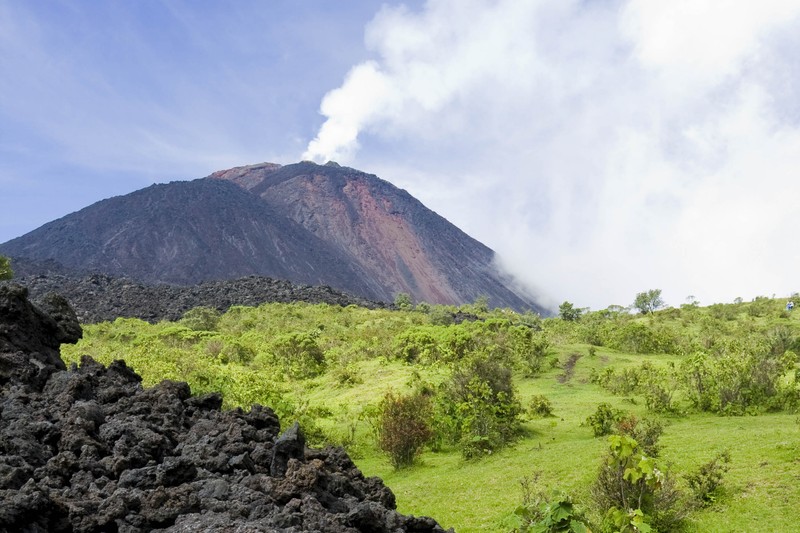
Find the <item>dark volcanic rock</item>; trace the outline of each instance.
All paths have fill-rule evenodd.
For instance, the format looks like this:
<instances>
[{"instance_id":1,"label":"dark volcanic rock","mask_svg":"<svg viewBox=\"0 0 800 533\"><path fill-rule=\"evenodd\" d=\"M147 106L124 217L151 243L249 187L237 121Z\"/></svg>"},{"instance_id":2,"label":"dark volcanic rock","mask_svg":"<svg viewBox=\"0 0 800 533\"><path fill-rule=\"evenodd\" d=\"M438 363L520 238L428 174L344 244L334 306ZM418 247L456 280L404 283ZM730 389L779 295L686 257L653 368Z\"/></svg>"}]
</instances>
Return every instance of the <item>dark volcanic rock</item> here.
<instances>
[{"instance_id":1,"label":"dark volcanic rock","mask_svg":"<svg viewBox=\"0 0 800 533\"><path fill-rule=\"evenodd\" d=\"M56 370L62 370L66 368L60 357L60 343L75 343L83 335L75 315L65 300L58 295L48 294L43 297L44 306L52 313L50 315L29 303L27 289L17 284L0 285L0 383L22 383L40 389L49 376Z\"/></svg>"},{"instance_id":2,"label":"dark volcanic rock","mask_svg":"<svg viewBox=\"0 0 800 533\"><path fill-rule=\"evenodd\" d=\"M119 360L106 367L87 357L67 371L57 355L59 342L76 342L81 330L62 300L52 297L47 300L54 317L28 303L24 287L0 286L0 360L5 365L0 391L0 532L81 531L203 531L434 532L443 530L434 520L401 515L395 511L394 494L377 478L365 478L341 448L307 449L298 425L279 437L280 424L272 409L254 405L250 411L220 411L220 394L192 397L187 383L167 381L143 390L140 377Z\"/></svg>"},{"instance_id":3,"label":"dark volcanic rock","mask_svg":"<svg viewBox=\"0 0 800 533\"><path fill-rule=\"evenodd\" d=\"M82 324L113 320L119 317L132 317L154 322L165 320L179 320L187 310L202 306L215 308L222 312L234 305L256 306L266 302L289 303L299 301L343 306L354 305L371 308L387 307L384 303L371 301L323 286L296 285L286 281L254 276L234 280L206 282L190 287L163 285L156 286L139 284L128 279L118 278L97 274L75 277L56 274L43 275L30 275L13 281L27 287L33 300L48 306L44 301L49 293L57 292L68 299Z\"/></svg>"}]
</instances>

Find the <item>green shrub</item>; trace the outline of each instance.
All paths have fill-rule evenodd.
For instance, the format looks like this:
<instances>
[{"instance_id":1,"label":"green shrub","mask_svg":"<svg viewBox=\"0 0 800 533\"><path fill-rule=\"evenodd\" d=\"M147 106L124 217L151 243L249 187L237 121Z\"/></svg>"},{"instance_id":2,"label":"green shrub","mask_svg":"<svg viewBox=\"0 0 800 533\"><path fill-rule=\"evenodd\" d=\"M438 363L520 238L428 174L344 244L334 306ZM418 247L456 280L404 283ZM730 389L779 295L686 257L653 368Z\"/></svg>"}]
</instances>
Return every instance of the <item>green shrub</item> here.
<instances>
[{"instance_id":1,"label":"green shrub","mask_svg":"<svg viewBox=\"0 0 800 533\"><path fill-rule=\"evenodd\" d=\"M793 352L788 351L779 356L774 355L771 351L758 346L729 347L727 352L717 356L713 356L703 352L698 352L683 361L680 367L683 390L693 406L700 410L714 412L725 415L738 415L782 408L786 402L791 402L794 390L794 384L784 384L784 377L794 370L795 360Z\"/></svg>"},{"instance_id":2,"label":"green shrub","mask_svg":"<svg viewBox=\"0 0 800 533\"><path fill-rule=\"evenodd\" d=\"M524 377L534 377L541 373L544 367L544 363L552 353L552 345L548 338L541 332L534 332L528 328L520 329L521 334L525 335L524 345L519 350L519 354L518 358L521 364Z\"/></svg>"},{"instance_id":3,"label":"green shrub","mask_svg":"<svg viewBox=\"0 0 800 533\"><path fill-rule=\"evenodd\" d=\"M617 423L622 417L622 411L612 408L610 404L604 402L599 404L595 413L587 418L586 423L590 425L593 431L595 437L598 437L612 434Z\"/></svg>"},{"instance_id":4,"label":"green shrub","mask_svg":"<svg viewBox=\"0 0 800 533\"><path fill-rule=\"evenodd\" d=\"M689 509L671 476L659 469L654 459L645 455L641 446L632 437L625 435L610 435L609 440L609 451L604 461L597 478L591 489L593 499L604 519L603 530L608 531L622 531L626 532L647 531L673 531L678 530Z\"/></svg>"},{"instance_id":5,"label":"green shrub","mask_svg":"<svg viewBox=\"0 0 800 533\"><path fill-rule=\"evenodd\" d=\"M190 310L185 313L179 323L190 329L197 331L216 331L220 321L221 314L217 309L209 307L198 307Z\"/></svg>"},{"instance_id":6,"label":"green shrub","mask_svg":"<svg viewBox=\"0 0 800 533\"><path fill-rule=\"evenodd\" d=\"M651 325L638 321L632 321L613 330L608 343L609 347L622 351L639 354L658 353L675 353L678 345L677 334L665 326Z\"/></svg>"},{"instance_id":7,"label":"green shrub","mask_svg":"<svg viewBox=\"0 0 800 533\"><path fill-rule=\"evenodd\" d=\"M637 441L641 447L643 453L650 457L658 457L660 452L659 440L664 430L664 425L661 421L647 418L640 420L634 415L630 414L619 419L616 424L616 433L622 435L626 435Z\"/></svg>"},{"instance_id":8,"label":"green shrub","mask_svg":"<svg viewBox=\"0 0 800 533\"><path fill-rule=\"evenodd\" d=\"M408 363L424 362L430 363L438 359L439 355L438 345L438 341L435 328L422 326L414 328L410 328L396 336L393 343L393 350L398 358Z\"/></svg>"},{"instance_id":9,"label":"green shrub","mask_svg":"<svg viewBox=\"0 0 800 533\"><path fill-rule=\"evenodd\" d=\"M526 477L522 479L523 501L515 510L516 526L511 532L516 533L590 533L587 520L577 508L568 494L562 491L554 490L549 496L536 486L538 475L532 480Z\"/></svg>"},{"instance_id":10,"label":"green shrub","mask_svg":"<svg viewBox=\"0 0 800 533\"><path fill-rule=\"evenodd\" d=\"M314 377L324 372L326 365L323 351L316 342L317 334L296 332L277 336L271 344L270 349L274 363L291 377L299 379Z\"/></svg>"},{"instance_id":11,"label":"green shrub","mask_svg":"<svg viewBox=\"0 0 800 533\"><path fill-rule=\"evenodd\" d=\"M680 386L680 382L674 364L670 363L667 368L657 367L646 361L642 363L639 372L639 384L638 389L645 397L645 404L648 410L657 413L676 413L678 410L673 401L674 397Z\"/></svg>"},{"instance_id":12,"label":"green shrub","mask_svg":"<svg viewBox=\"0 0 800 533\"><path fill-rule=\"evenodd\" d=\"M730 456L729 451L724 451L717 454L713 459L699 467L696 471L689 474L686 477L689 487L699 504L703 506L707 506L713 503L716 499L716 495L722 483L724 475L729 470Z\"/></svg>"},{"instance_id":13,"label":"green shrub","mask_svg":"<svg viewBox=\"0 0 800 533\"><path fill-rule=\"evenodd\" d=\"M491 453L510 442L519 434L521 427L520 417L522 410L512 383L512 374L510 369L499 364L496 360L483 356L476 356L460 363L453 372L449 382L444 383L437 397L434 423L440 439L458 445L464 458L472 458Z\"/></svg>"},{"instance_id":14,"label":"green shrub","mask_svg":"<svg viewBox=\"0 0 800 533\"><path fill-rule=\"evenodd\" d=\"M552 416L552 403L545 395L535 395L530 399L528 410L531 415L537 417L548 417Z\"/></svg>"},{"instance_id":15,"label":"green shrub","mask_svg":"<svg viewBox=\"0 0 800 533\"><path fill-rule=\"evenodd\" d=\"M9 258L4 256L0 256L0 280L5 280L12 279L14 275L10 262Z\"/></svg>"}]
</instances>

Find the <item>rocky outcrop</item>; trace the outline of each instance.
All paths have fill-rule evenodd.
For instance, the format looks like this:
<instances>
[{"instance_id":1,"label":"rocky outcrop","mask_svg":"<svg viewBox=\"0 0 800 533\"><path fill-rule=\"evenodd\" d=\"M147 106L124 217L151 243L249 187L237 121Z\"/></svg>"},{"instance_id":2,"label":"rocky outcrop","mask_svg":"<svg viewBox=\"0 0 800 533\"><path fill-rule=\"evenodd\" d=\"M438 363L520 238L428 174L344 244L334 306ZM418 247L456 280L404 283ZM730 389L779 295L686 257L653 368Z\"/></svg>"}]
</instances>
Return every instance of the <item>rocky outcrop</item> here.
<instances>
[{"instance_id":1,"label":"rocky outcrop","mask_svg":"<svg viewBox=\"0 0 800 533\"><path fill-rule=\"evenodd\" d=\"M287 281L255 276L251 276L234 280L206 282L194 286L146 285L127 279L98 274L75 277L56 274L43 275L30 275L13 281L29 288L31 299L37 302L49 293L56 292L65 296L73 306L80 322L84 324L115 320L119 317L139 318L147 321L178 320L189 310L200 306L215 308L222 312L235 305L255 306L272 302L280 303L305 302L314 304L323 303L342 306L353 305L370 308L385 308L387 304L372 301L345 293L326 286L297 285Z\"/></svg>"},{"instance_id":2,"label":"rocky outcrop","mask_svg":"<svg viewBox=\"0 0 800 533\"><path fill-rule=\"evenodd\" d=\"M0 286L0 358L3 362L4 380L0 385L0 532L86 531L198 531L439 532L443 529L432 519L397 514L394 495L378 478L365 478L341 448L307 449L299 425L280 435L280 424L272 409L255 405L248 411L221 411L221 395L192 396L187 383L167 381L147 390L141 387L141 378L119 360L106 368L87 357L67 371L56 356L59 342L75 342L81 331L62 299L50 298L50 313L31 305L22 286Z\"/></svg>"},{"instance_id":3,"label":"rocky outcrop","mask_svg":"<svg viewBox=\"0 0 800 533\"><path fill-rule=\"evenodd\" d=\"M81 338L82 332L75 315L66 300L56 294L46 294L43 298L43 305L49 313L30 304L27 299L28 293L26 288L16 285L0 286L0 385L20 383L40 390L53 372L66 369L59 352L61 343L74 343Z\"/></svg>"}]
</instances>

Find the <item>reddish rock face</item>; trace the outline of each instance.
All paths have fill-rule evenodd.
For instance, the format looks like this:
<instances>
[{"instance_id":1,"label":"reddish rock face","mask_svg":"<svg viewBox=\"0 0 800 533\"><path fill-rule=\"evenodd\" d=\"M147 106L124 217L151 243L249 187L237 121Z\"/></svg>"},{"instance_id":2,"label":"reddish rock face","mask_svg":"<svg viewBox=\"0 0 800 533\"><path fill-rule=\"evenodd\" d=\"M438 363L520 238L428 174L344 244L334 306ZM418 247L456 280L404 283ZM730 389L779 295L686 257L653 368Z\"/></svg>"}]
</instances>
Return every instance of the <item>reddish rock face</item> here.
<instances>
[{"instance_id":1,"label":"reddish rock face","mask_svg":"<svg viewBox=\"0 0 800 533\"><path fill-rule=\"evenodd\" d=\"M210 178L231 181L258 195L278 212L287 216L346 255L368 275L370 285L378 297L391 301L398 292L406 292L416 300L432 303L455 304L470 302L481 296L488 296L492 306L539 309L535 303L509 289L493 266L494 252L466 234L426 207L406 192L375 176L334 164L322 166L307 162L282 167L272 164L239 167L212 174Z\"/></svg>"}]
</instances>

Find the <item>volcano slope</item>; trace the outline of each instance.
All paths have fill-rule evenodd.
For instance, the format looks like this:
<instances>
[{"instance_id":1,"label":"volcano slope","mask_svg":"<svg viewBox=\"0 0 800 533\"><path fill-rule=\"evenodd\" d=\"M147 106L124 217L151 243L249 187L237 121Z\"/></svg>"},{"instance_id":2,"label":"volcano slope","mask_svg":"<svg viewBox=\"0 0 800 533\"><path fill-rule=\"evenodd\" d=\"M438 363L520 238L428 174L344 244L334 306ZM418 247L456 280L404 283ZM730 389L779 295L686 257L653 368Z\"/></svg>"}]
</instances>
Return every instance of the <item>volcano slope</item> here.
<instances>
[{"instance_id":1,"label":"volcano slope","mask_svg":"<svg viewBox=\"0 0 800 533\"><path fill-rule=\"evenodd\" d=\"M0 532L79 531L201 531L440 532L444 530L432 518L407 516L395 512L395 497L379 478L365 478L341 448L309 449L297 424L281 435L279 421L270 407L253 406L249 412L220 410L222 399L218 393L193 397L186 382L165 381L150 389L142 389L140 377L119 360L105 367L85 356L79 367L66 368L59 355L60 343L76 343L83 333L67 301L50 294L36 307L27 299L27 289L14 285L0 286Z\"/></svg>"}]
</instances>

